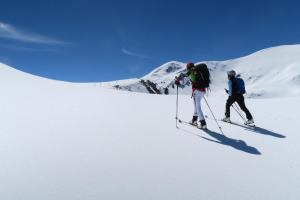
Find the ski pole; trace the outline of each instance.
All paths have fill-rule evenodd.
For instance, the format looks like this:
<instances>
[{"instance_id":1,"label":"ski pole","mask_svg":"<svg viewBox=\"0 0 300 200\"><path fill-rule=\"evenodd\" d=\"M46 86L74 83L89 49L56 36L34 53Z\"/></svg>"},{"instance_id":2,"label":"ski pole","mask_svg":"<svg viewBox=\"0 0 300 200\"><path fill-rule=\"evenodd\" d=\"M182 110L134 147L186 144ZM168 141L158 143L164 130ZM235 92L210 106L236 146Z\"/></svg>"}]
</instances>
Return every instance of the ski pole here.
<instances>
[{"instance_id":1,"label":"ski pole","mask_svg":"<svg viewBox=\"0 0 300 200\"><path fill-rule=\"evenodd\" d=\"M221 127L217 121L217 120L214 115L211 108L208 103L208 102L205 97L204 95L203 97L213 117L219 129L224 136L225 134L223 132Z\"/></svg>"},{"instance_id":2,"label":"ski pole","mask_svg":"<svg viewBox=\"0 0 300 200\"><path fill-rule=\"evenodd\" d=\"M176 121L176 128L178 128L177 122L178 120L178 84L177 86L176 99L176 119L175 117Z\"/></svg>"},{"instance_id":3,"label":"ski pole","mask_svg":"<svg viewBox=\"0 0 300 200\"><path fill-rule=\"evenodd\" d=\"M238 108L235 108L232 104L232 106L237 113L243 120L245 122L246 122L245 118L243 116L239 111L239 109L237 105L236 104L235 102L234 105Z\"/></svg>"},{"instance_id":4,"label":"ski pole","mask_svg":"<svg viewBox=\"0 0 300 200\"><path fill-rule=\"evenodd\" d=\"M247 121L243 115L242 114L241 109L236 105L238 104L234 103L237 109L239 114L244 121L246 122Z\"/></svg>"},{"instance_id":5,"label":"ski pole","mask_svg":"<svg viewBox=\"0 0 300 200\"><path fill-rule=\"evenodd\" d=\"M240 113L241 113L241 108L240 110L239 105L238 107L235 101L234 104Z\"/></svg>"}]
</instances>

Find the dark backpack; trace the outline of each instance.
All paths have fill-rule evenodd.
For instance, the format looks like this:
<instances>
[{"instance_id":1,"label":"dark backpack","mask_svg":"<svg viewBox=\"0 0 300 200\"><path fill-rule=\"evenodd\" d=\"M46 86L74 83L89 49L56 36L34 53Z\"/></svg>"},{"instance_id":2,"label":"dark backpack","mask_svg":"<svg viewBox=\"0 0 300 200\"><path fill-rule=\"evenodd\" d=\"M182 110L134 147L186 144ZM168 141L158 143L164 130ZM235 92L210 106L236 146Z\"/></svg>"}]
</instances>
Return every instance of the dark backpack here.
<instances>
[{"instance_id":1,"label":"dark backpack","mask_svg":"<svg viewBox=\"0 0 300 200\"><path fill-rule=\"evenodd\" d=\"M206 64L202 63L200 64L199 64L195 66L196 80L202 88L208 88L211 81L210 80L210 73L208 68Z\"/></svg>"},{"instance_id":2,"label":"dark backpack","mask_svg":"<svg viewBox=\"0 0 300 200\"><path fill-rule=\"evenodd\" d=\"M245 84L243 80L244 79L238 78L234 78L235 88L236 91L234 91L238 94L245 94L246 92L245 88Z\"/></svg>"}]
</instances>

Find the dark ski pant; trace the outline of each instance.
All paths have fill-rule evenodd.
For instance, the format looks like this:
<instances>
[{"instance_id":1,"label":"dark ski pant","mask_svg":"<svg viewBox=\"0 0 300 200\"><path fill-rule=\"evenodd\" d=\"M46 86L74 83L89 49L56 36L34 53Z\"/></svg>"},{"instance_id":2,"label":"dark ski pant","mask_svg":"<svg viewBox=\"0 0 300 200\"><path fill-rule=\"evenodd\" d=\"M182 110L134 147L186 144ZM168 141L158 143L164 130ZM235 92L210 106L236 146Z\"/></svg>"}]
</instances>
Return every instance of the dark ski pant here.
<instances>
[{"instance_id":1,"label":"dark ski pant","mask_svg":"<svg viewBox=\"0 0 300 200\"><path fill-rule=\"evenodd\" d=\"M253 118L251 114L247 108L245 104L244 98L243 95L239 94L238 95L230 96L229 97L227 100L226 105L226 110L225 115L226 117L230 117L230 107L231 107L233 103L237 102L239 106L245 113L248 120Z\"/></svg>"}]
</instances>

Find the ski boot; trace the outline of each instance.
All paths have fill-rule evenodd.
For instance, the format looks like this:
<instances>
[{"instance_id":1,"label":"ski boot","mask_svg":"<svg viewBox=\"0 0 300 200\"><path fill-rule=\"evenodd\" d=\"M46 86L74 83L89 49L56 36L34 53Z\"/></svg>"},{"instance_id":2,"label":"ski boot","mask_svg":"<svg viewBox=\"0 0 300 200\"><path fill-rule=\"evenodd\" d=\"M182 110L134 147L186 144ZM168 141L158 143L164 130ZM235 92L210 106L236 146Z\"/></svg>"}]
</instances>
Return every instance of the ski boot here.
<instances>
[{"instance_id":1,"label":"ski boot","mask_svg":"<svg viewBox=\"0 0 300 200\"><path fill-rule=\"evenodd\" d=\"M253 117L252 119L248 119L245 123L245 125L249 125L254 124L254 122Z\"/></svg>"},{"instance_id":2,"label":"ski boot","mask_svg":"<svg viewBox=\"0 0 300 200\"><path fill-rule=\"evenodd\" d=\"M192 120L188 123L191 125L197 126L197 121L198 117L197 116L193 116Z\"/></svg>"},{"instance_id":3,"label":"ski boot","mask_svg":"<svg viewBox=\"0 0 300 200\"><path fill-rule=\"evenodd\" d=\"M231 123L230 117L226 117L222 119L221 120L221 121L229 123Z\"/></svg>"},{"instance_id":4,"label":"ski boot","mask_svg":"<svg viewBox=\"0 0 300 200\"><path fill-rule=\"evenodd\" d=\"M198 123L197 127L200 129L207 129L207 125L205 120L200 120Z\"/></svg>"}]
</instances>

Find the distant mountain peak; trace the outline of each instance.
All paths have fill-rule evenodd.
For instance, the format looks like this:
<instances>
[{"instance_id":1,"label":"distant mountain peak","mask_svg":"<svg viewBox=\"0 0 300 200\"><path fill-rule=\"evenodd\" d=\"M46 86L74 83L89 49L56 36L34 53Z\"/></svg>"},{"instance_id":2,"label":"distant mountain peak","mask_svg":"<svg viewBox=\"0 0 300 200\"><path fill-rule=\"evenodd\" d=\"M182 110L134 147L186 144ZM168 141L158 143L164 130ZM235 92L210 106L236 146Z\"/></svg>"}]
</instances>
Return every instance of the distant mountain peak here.
<instances>
[{"instance_id":1,"label":"distant mountain peak","mask_svg":"<svg viewBox=\"0 0 300 200\"><path fill-rule=\"evenodd\" d=\"M248 97L275 97L300 95L300 45L285 45L264 49L240 58L223 61L202 61L209 66L212 81L211 85L211 89L214 95L224 95L224 87L227 87L227 78L226 71L235 70L245 80L248 94ZM140 92L163 94L175 94L176 90L174 86L174 77L185 71L186 63L175 61L170 61L158 67L143 77L132 83L132 79L128 85L124 79L119 89L129 90L135 92ZM183 94L190 94L191 91L189 82L179 92ZM155 85L156 89L149 92L149 85ZM149 83L148 87L143 83ZM113 84L110 81L108 85Z\"/></svg>"}]
</instances>

